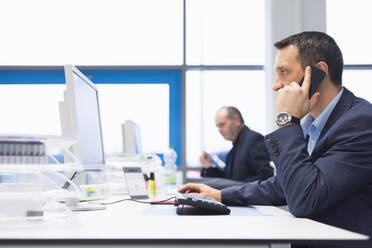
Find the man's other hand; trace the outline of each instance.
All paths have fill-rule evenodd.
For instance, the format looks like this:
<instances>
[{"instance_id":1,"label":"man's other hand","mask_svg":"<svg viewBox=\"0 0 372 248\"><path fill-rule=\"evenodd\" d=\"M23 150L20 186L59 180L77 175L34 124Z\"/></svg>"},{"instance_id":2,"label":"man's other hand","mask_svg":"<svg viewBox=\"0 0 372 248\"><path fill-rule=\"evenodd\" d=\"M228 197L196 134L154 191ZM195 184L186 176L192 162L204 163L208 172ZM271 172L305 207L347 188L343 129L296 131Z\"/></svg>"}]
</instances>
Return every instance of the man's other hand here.
<instances>
[{"instance_id":1,"label":"man's other hand","mask_svg":"<svg viewBox=\"0 0 372 248\"><path fill-rule=\"evenodd\" d=\"M205 168L206 169L211 167L211 158L210 154L206 153L208 152L203 152L203 153L200 157L200 161L203 166L203 168Z\"/></svg>"},{"instance_id":2,"label":"man's other hand","mask_svg":"<svg viewBox=\"0 0 372 248\"><path fill-rule=\"evenodd\" d=\"M182 187L177 191L180 193L190 193L198 195L205 197L213 198L218 201L221 202L221 191L213 188L204 184L197 184L189 183Z\"/></svg>"}]
</instances>

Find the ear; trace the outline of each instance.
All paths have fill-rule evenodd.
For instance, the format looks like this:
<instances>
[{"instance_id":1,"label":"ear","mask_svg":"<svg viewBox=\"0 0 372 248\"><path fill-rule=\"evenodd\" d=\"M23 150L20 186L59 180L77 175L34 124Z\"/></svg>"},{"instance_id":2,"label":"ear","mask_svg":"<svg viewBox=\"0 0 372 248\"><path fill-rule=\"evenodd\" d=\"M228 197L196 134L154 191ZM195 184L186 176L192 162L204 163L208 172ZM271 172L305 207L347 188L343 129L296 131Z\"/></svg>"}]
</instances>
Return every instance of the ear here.
<instances>
[{"instance_id":1,"label":"ear","mask_svg":"<svg viewBox=\"0 0 372 248\"><path fill-rule=\"evenodd\" d=\"M328 77L329 71L328 72L328 67L327 63L323 62L325 61L322 61L318 62L315 66L325 72Z\"/></svg>"},{"instance_id":2,"label":"ear","mask_svg":"<svg viewBox=\"0 0 372 248\"><path fill-rule=\"evenodd\" d=\"M238 115L236 114L234 117L234 122L236 125L240 125L241 123L240 124L240 119Z\"/></svg>"}]
</instances>

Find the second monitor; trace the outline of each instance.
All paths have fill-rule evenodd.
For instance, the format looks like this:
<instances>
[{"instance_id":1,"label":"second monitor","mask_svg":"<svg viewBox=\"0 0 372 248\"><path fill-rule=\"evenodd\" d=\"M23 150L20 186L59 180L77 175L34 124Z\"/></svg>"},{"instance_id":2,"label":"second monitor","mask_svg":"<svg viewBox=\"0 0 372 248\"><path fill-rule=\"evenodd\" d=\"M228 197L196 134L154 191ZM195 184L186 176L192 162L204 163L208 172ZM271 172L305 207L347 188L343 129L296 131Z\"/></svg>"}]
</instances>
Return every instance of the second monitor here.
<instances>
[{"instance_id":1,"label":"second monitor","mask_svg":"<svg viewBox=\"0 0 372 248\"><path fill-rule=\"evenodd\" d=\"M139 125L135 123L135 122L131 120L127 120L124 124L122 124L123 145L123 153L126 155L141 154L142 152L141 134Z\"/></svg>"}]
</instances>

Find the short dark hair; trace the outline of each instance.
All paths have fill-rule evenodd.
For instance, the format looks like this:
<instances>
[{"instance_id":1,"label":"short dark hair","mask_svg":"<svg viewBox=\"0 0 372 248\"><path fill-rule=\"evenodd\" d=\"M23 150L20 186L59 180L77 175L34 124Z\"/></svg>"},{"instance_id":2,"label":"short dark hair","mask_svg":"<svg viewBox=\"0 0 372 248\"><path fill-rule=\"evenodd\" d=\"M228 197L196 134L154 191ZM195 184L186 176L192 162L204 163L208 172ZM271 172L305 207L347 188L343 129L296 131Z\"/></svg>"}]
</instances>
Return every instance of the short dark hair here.
<instances>
[{"instance_id":1,"label":"short dark hair","mask_svg":"<svg viewBox=\"0 0 372 248\"><path fill-rule=\"evenodd\" d=\"M244 120L240 112L236 107L230 106L226 106L221 108L222 109L226 108L227 109L228 117L232 121L237 114L240 120L241 124L244 124Z\"/></svg>"},{"instance_id":2,"label":"short dark hair","mask_svg":"<svg viewBox=\"0 0 372 248\"><path fill-rule=\"evenodd\" d=\"M298 60L304 70L309 65L314 65L320 61L324 61L328 65L330 78L332 82L336 85L341 85L342 83L343 61L343 57L340 49L333 38L326 34L321 32L311 31L307 31L309 32L304 32L293 35L275 43L274 46L279 49L285 48L289 45L295 45L298 49L299 53Z\"/></svg>"}]
</instances>

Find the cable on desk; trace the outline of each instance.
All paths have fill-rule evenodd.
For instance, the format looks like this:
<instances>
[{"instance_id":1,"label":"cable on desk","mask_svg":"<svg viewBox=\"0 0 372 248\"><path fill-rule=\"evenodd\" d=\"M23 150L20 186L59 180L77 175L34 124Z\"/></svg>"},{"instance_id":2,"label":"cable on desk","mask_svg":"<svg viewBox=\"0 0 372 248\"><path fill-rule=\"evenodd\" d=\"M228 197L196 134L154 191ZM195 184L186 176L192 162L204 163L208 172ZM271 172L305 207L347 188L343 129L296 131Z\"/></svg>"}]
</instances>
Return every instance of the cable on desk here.
<instances>
[{"instance_id":1,"label":"cable on desk","mask_svg":"<svg viewBox=\"0 0 372 248\"><path fill-rule=\"evenodd\" d=\"M64 189L69 189L67 188L71 185L69 184L71 183L67 182L61 187ZM71 177L70 180L71 182L77 174L79 172L75 171Z\"/></svg>"},{"instance_id":2,"label":"cable on desk","mask_svg":"<svg viewBox=\"0 0 372 248\"><path fill-rule=\"evenodd\" d=\"M175 195L174 197L170 197L170 198L159 201L153 201L149 203L154 205L155 204L170 205L178 205L178 202L176 201L170 201L168 200L175 199L176 199Z\"/></svg>"},{"instance_id":3,"label":"cable on desk","mask_svg":"<svg viewBox=\"0 0 372 248\"><path fill-rule=\"evenodd\" d=\"M157 201L141 201L133 199L122 199L117 201L106 203L99 203L97 204L105 205L109 205L114 204L125 201L132 201L140 203L153 204L165 204L163 205L170 204L175 205L176 203L177 202L168 203L167 201L171 200L172 199L177 198L175 197L176 196L172 197L163 200Z\"/></svg>"}]
</instances>

